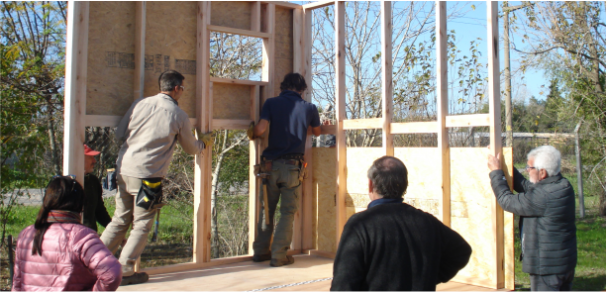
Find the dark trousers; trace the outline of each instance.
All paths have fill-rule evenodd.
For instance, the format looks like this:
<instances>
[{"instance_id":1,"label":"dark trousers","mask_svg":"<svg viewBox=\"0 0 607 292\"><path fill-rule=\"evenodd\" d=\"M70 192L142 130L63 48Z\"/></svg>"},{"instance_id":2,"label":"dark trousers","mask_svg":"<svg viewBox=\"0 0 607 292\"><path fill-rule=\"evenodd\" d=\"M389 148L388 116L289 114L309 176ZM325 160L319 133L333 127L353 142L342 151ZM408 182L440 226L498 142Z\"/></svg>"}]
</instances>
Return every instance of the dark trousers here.
<instances>
[{"instance_id":1,"label":"dark trousers","mask_svg":"<svg viewBox=\"0 0 607 292\"><path fill-rule=\"evenodd\" d=\"M273 259L284 259L291 244L293 233L293 224L294 218L299 206L299 199L301 195L301 183L299 179L300 170L299 165L288 164L286 160L281 159L273 161L272 170L269 180L268 189L268 206L263 205L263 201L260 196L261 207L260 214L263 214L258 223L257 230L257 236L253 244L253 249L255 254L262 255L271 253ZM274 233L274 215L280 198L280 217ZM264 208L269 208L270 225L265 228L265 216Z\"/></svg>"},{"instance_id":2,"label":"dark trousers","mask_svg":"<svg viewBox=\"0 0 607 292\"><path fill-rule=\"evenodd\" d=\"M531 291L571 291L572 287L572 283L574 278L574 269L566 273L560 274L542 275L530 274L531 287Z\"/></svg>"}]
</instances>

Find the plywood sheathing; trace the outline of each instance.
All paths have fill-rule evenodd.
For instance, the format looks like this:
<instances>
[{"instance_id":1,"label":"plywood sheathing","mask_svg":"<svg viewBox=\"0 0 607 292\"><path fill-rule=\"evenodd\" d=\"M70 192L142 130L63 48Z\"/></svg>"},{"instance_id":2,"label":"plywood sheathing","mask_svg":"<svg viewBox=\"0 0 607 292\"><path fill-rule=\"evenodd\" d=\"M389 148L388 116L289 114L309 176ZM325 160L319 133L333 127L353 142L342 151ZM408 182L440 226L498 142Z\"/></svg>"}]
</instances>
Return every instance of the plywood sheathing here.
<instances>
[{"instance_id":1,"label":"plywood sheathing","mask_svg":"<svg viewBox=\"0 0 607 292\"><path fill-rule=\"evenodd\" d=\"M134 55L135 45L135 2L95 2L90 2L88 44L87 72L86 115L106 115L123 116L133 102L133 83L135 63Z\"/></svg>"},{"instance_id":2,"label":"plywood sheathing","mask_svg":"<svg viewBox=\"0 0 607 292\"><path fill-rule=\"evenodd\" d=\"M280 84L287 73L293 72L293 10L291 9L276 6L275 11L275 35L274 58L275 59L274 68L273 96L277 96L280 92ZM306 80L310 84L311 81Z\"/></svg>"},{"instance_id":3,"label":"plywood sheathing","mask_svg":"<svg viewBox=\"0 0 607 292\"><path fill-rule=\"evenodd\" d=\"M213 82L213 119L234 119L251 120L251 88L255 86L245 85L228 84Z\"/></svg>"},{"instance_id":4,"label":"plywood sheathing","mask_svg":"<svg viewBox=\"0 0 607 292\"><path fill-rule=\"evenodd\" d=\"M504 211L504 272L505 284L504 288L511 290L515 290L515 267L514 232L514 214L509 212ZM502 147L503 158L502 169L503 169L510 188L512 189L513 185L513 151L512 147Z\"/></svg>"},{"instance_id":5,"label":"plywood sheathing","mask_svg":"<svg viewBox=\"0 0 607 292\"><path fill-rule=\"evenodd\" d=\"M335 200L336 196L335 192L336 172L335 164L336 158L336 148L313 148L312 152L313 154L313 195L315 199L315 203L316 209L313 223L314 229L314 236L315 248L320 251L336 253L335 236L335 217L336 211Z\"/></svg>"},{"instance_id":6,"label":"plywood sheathing","mask_svg":"<svg viewBox=\"0 0 607 292\"><path fill-rule=\"evenodd\" d=\"M223 1L219 2L211 1L211 25L215 25L220 26L240 29L251 30L251 3L244 1Z\"/></svg>"},{"instance_id":7,"label":"plywood sheathing","mask_svg":"<svg viewBox=\"0 0 607 292\"><path fill-rule=\"evenodd\" d=\"M406 165L408 172L408 187L404 198L404 202L431 214L441 220L441 215L439 211L439 201L442 195L442 191L440 185L439 176L437 176L437 170L431 166L440 165L440 153L438 148L400 148L395 148L395 157L399 158Z\"/></svg>"},{"instance_id":8,"label":"plywood sheathing","mask_svg":"<svg viewBox=\"0 0 607 292\"><path fill-rule=\"evenodd\" d=\"M468 265L458 273L458 278L463 279L468 283L486 286L493 286L496 280L491 268L496 264L492 251L495 247L491 234L495 234L491 222L491 216L495 216L492 212L492 204L495 199L490 183L487 166L487 148L450 148L452 173L451 171L451 195L452 201L466 202L468 217L452 217L452 228L462 235L472 247L473 252ZM511 165L512 159L507 162Z\"/></svg>"},{"instance_id":9,"label":"plywood sheathing","mask_svg":"<svg viewBox=\"0 0 607 292\"><path fill-rule=\"evenodd\" d=\"M163 71L170 69L177 70L185 76L185 91L179 100L179 106L192 118L196 118L196 103L195 99L196 91L196 66L197 22L196 15L198 10L197 2L179 2L179 6L172 2L146 2L146 9L145 68L144 87L144 97L155 95L159 92L158 78ZM179 17L172 17L168 15L179 15Z\"/></svg>"},{"instance_id":10,"label":"plywood sheathing","mask_svg":"<svg viewBox=\"0 0 607 292\"><path fill-rule=\"evenodd\" d=\"M490 268L495 260L491 258L492 243L489 234L493 233L491 223L491 201L494 197L490 184L486 162L487 148L450 148L451 180L451 216L452 228L462 235L474 249L470 262L457 276L460 281L487 286L494 280ZM442 193L435 169L430 166L439 164L438 148L400 148L395 148L395 156L403 161L408 169L409 183L405 197L405 202L440 219L439 203ZM331 220L335 215L335 178L336 148L314 148L314 195L317 201L316 219L314 223L316 248L321 251L335 252L335 223ZM364 210L369 202L366 172L376 158L383 156L382 148L347 148L348 174L347 183L348 193L346 197L346 215L349 219L355 210ZM513 232L512 223L506 220L505 229L505 248L507 255L509 250L513 251ZM505 168L512 169L512 148L503 148ZM515 271L509 268L514 262L512 257L506 256L506 270Z\"/></svg>"}]
</instances>

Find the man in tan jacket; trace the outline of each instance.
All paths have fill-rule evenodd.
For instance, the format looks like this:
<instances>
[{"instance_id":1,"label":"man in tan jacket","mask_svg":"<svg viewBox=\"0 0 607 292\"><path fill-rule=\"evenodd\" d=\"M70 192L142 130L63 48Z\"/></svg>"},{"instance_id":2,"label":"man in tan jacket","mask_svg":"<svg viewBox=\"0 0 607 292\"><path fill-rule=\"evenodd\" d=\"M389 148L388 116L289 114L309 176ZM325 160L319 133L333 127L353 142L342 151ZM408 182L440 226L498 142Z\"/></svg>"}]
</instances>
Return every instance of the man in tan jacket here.
<instances>
[{"instance_id":1,"label":"man in tan jacket","mask_svg":"<svg viewBox=\"0 0 607 292\"><path fill-rule=\"evenodd\" d=\"M121 253L119 260L122 266L123 277L121 285L137 284L148 281L147 273L134 273L134 265L146 246L148 234L153 224L153 219L159 207L152 203L160 201L161 190L156 198L152 191L151 200L138 200L138 193L152 189L160 189L161 181L166 175L176 143L180 144L187 154L200 154L210 139L210 135L204 135L205 139L197 140L193 135L188 115L177 104L185 89L184 76L177 71L169 70L162 73L159 78L160 94L136 100L119 123L116 133L121 145L117 161L117 173L118 191L116 197L116 209L111 222L102 234L101 239L114 254L123 240L130 225L133 225L130 235Z\"/></svg>"}]
</instances>

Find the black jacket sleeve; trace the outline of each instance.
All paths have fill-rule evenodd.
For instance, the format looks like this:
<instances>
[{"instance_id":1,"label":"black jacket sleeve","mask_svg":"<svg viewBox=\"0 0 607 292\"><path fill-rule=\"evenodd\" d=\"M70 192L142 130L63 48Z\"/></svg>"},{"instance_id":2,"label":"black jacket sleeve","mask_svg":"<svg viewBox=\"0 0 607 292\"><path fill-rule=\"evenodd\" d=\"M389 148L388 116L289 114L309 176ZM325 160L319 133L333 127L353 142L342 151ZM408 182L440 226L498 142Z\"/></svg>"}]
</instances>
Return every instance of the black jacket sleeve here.
<instances>
[{"instance_id":1,"label":"black jacket sleeve","mask_svg":"<svg viewBox=\"0 0 607 292\"><path fill-rule=\"evenodd\" d=\"M453 230L440 222L438 223L441 232L442 242L442 251L438 277L437 276L438 283L446 282L453 278L457 273L460 270L466 266L471 255L472 250L470 246L463 237Z\"/></svg>"},{"instance_id":2,"label":"black jacket sleeve","mask_svg":"<svg viewBox=\"0 0 607 292\"><path fill-rule=\"evenodd\" d=\"M355 215L348 221L343 230L333 267L333 278L331 286L331 291L354 291L367 290L364 283L367 274L366 270L364 250L360 236L355 229L356 222Z\"/></svg>"},{"instance_id":3,"label":"black jacket sleeve","mask_svg":"<svg viewBox=\"0 0 607 292\"><path fill-rule=\"evenodd\" d=\"M542 216L545 210L545 194L533 187L533 184L526 180L520 181L522 176L519 172L515 170L515 178L514 176L515 186L518 179L519 186L526 191L515 195L511 192L502 170L495 170L490 172L491 184L494 194L499 204L504 210L520 216Z\"/></svg>"},{"instance_id":4,"label":"black jacket sleeve","mask_svg":"<svg viewBox=\"0 0 607 292\"><path fill-rule=\"evenodd\" d=\"M101 191L98 197L98 200L95 213L97 222L104 227L106 227L110 223L112 219L107 210L104 204L103 197L102 198L102 193Z\"/></svg>"}]
</instances>

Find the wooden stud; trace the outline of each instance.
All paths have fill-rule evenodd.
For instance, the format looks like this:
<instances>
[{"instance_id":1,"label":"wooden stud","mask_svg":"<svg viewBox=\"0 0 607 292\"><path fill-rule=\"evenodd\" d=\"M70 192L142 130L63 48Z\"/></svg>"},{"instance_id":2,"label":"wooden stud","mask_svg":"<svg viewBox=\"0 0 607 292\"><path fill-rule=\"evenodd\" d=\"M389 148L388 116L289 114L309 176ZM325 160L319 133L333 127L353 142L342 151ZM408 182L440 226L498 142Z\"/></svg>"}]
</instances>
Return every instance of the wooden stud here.
<instances>
[{"instance_id":1,"label":"wooden stud","mask_svg":"<svg viewBox=\"0 0 607 292\"><path fill-rule=\"evenodd\" d=\"M304 99L310 103L312 99L313 84L312 79L312 69L311 71L312 61L311 57L312 53L312 18L313 12L310 10L304 10L304 21L303 42L302 47L303 45L302 53L304 54L303 61L304 63L301 74L303 75L307 83L308 87L304 94L305 95Z\"/></svg>"},{"instance_id":2,"label":"wooden stud","mask_svg":"<svg viewBox=\"0 0 607 292\"><path fill-rule=\"evenodd\" d=\"M397 123L391 123L391 134L403 134L426 133L437 133L437 122L431 121L433 122L419 122Z\"/></svg>"},{"instance_id":3,"label":"wooden stud","mask_svg":"<svg viewBox=\"0 0 607 292\"><path fill-rule=\"evenodd\" d=\"M469 114L471 115L466 115L446 116L446 127L473 127L490 126L490 118L489 114Z\"/></svg>"},{"instance_id":4,"label":"wooden stud","mask_svg":"<svg viewBox=\"0 0 607 292\"><path fill-rule=\"evenodd\" d=\"M206 147L202 154L195 157L194 192L194 226L193 261L197 264L210 261L211 234L210 229L211 225L210 194L210 186L212 147ZM207 27L210 23L210 19L211 3L206 1L198 1L197 24L197 42L196 95L196 112L197 120L196 127L202 132L208 132L212 129L211 125L212 113L212 96L210 93L210 83L209 79L210 73L209 61L210 57L210 34Z\"/></svg>"},{"instance_id":5,"label":"wooden stud","mask_svg":"<svg viewBox=\"0 0 607 292\"><path fill-rule=\"evenodd\" d=\"M336 82L336 110L337 128L336 135L337 161L336 165L337 169L336 194L337 194L336 203L336 245L339 245L342 231L346 221L346 199L347 189L346 185L347 177L347 169L346 140L344 126L344 121L346 117L345 109L346 95L346 88L345 79L346 75L345 68L345 33L345 2L335 1L335 44L336 54L335 58Z\"/></svg>"},{"instance_id":6,"label":"wooden stud","mask_svg":"<svg viewBox=\"0 0 607 292\"><path fill-rule=\"evenodd\" d=\"M145 56L146 12L146 1L141 1L139 2L135 2L136 7L135 18L135 51L134 55L135 59L134 80L133 89L134 94L133 99L136 100L144 97L144 93L145 61Z\"/></svg>"},{"instance_id":7,"label":"wooden stud","mask_svg":"<svg viewBox=\"0 0 607 292\"><path fill-rule=\"evenodd\" d=\"M304 14L303 10L294 9L293 12L293 72L302 74L304 69L304 60L305 54L304 49L305 49L304 45L303 20Z\"/></svg>"},{"instance_id":8,"label":"wooden stud","mask_svg":"<svg viewBox=\"0 0 607 292\"><path fill-rule=\"evenodd\" d=\"M88 42L89 10L89 2L70 1L68 5L67 37L66 42L65 86L64 131L64 138L63 153L65 153L63 163L63 175L67 175L71 174L76 175L76 180L84 187L84 151L83 144L85 140L85 129L86 93Z\"/></svg>"},{"instance_id":9,"label":"wooden stud","mask_svg":"<svg viewBox=\"0 0 607 292\"><path fill-rule=\"evenodd\" d=\"M263 39L262 54L262 81L267 82L267 86L264 86L265 91L264 96L264 100L274 96L274 68L275 60L274 56L275 38L275 5L270 3L262 6L263 13L262 14L263 18L262 23L262 31L268 33L270 37Z\"/></svg>"},{"instance_id":10,"label":"wooden stud","mask_svg":"<svg viewBox=\"0 0 607 292\"><path fill-rule=\"evenodd\" d=\"M450 156L448 130L446 127L446 117L448 114L448 78L447 33L447 10L445 1L436 1L436 45L437 67L437 144L441 157L439 166L441 170L439 174L442 192L442 195L439 204L440 220L447 226L451 226L451 193Z\"/></svg>"},{"instance_id":11,"label":"wooden stud","mask_svg":"<svg viewBox=\"0 0 607 292\"><path fill-rule=\"evenodd\" d=\"M260 157L259 144L257 140L249 141L249 239L248 237L249 254L253 256L253 243L257 234L256 228L259 217L260 206L258 203L259 193L258 195L259 185L259 181L256 176L254 166L260 163ZM258 85L252 87L251 96L251 120L257 122L258 122L260 113L260 86Z\"/></svg>"},{"instance_id":12,"label":"wooden stud","mask_svg":"<svg viewBox=\"0 0 607 292\"><path fill-rule=\"evenodd\" d=\"M392 65L392 18L391 1L381 2L381 37L382 49L381 53L382 65L382 134L382 144L384 155L393 156L394 154L393 137L391 133L391 127L393 112L393 98Z\"/></svg>"},{"instance_id":13,"label":"wooden stud","mask_svg":"<svg viewBox=\"0 0 607 292\"><path fill-rule=\"evenodd\" d=\"M489 60L488 58L489 96L490 136L490 153L494 155L501 153L502 148L501 125L500 81L499 60L499 54L498 7L498 2L487 1L487 39ZM503 211L495 199L492 202L492 214L493 240L492 244L494 257L495 261L492 273L494 278L495 289L499 289L504 287L504 269L503 265L504 255L504 220Z\"/></svg>"},{"instance_id":14,"label":"wooden stud","mask_svg":"<svg viewBox=\"0 0 607 292\"><path fill-rule=\"evenodd\" d=\"M261 3L258 1L256 1L251 3L251 31L256 32L260 32L261 30Z\"/></svg>"},{"instance_id":15,"label":"wooden stud","mask_svg":"<svg viewBox=\"0 0 607 292\"><path fill-rule=\"evenodd\" d=\"M378 129L382 129L384 125L384 119L382 118L372 118L368 119L351 119L343 120L343 129L346 130L371 129L369 128Z\"/></svg>"},{"instance_id":16,"label":"wooden stud","mask_svg":"<svg viewBox=\"0 0 607 292\"><path fill-rule=\"evenodd\" d=\"M270 3L276 6L288 8L293 9L303 9L301 5L287 2L283 1L259 1L264 4Z\"/></svg>"},{"instance_id":17,"label":"wooden stud","mask_svg":"<svg viewBox=\"0 0 607 292\"><path fill-rule=\"evenodd\" d=\"M313 209L312 190L312 176L308 173L308 177L302 182L302 186L300 200L300 207L295 216L292 249L301 251L305 249L313 248L312 243L312 225L313 223L311 214ZM293 9L293 71L304 75L305 59L304 32L304 13L303 9ZM308 135L305 142L304 161L307 167L309 173L311 169L311 165L309 165L312 160L312 135ZM305 94L302 98L307 98Z\"/></svg>"},{"instance_id":18,"label":"wooden stud","mask_svg":"<svg viewBox=\"0 0 607 292\"><path fill-rule=\"evenodd\" d=\"M261 86L266 85L269 83L265 81L258 81L239 79L235 79L216 77L211 77L209 78L210 82L219 83L231 84L238 85L242 85Z\"/></svg>"},{"instance_id":19,"label":"wooden stud","mask_svg":"<svg viewBox=\"0 0 607 292\"><path fill-rule=\"evenodd\" d=\"M270 37L269 33L260 32L249 30L240 29L227 27L212 25L208 25L207 28L208 30L216 32L220 32L224 33L241 35L253 37L266 39Z\"/></svg>"},{"instance_id":20,"label":"wooden stud","mask_svg":"<svg viewBox=\"0 0 607 292\"><path fill-rule=\"evenodd\" d=\"M328 6L336 4L335 3L335 1L325 0L321 0L323 1L318 1L302 5L303 9L312 11L311 10Z\"/></svg>"},{"instance_id":21,"label":"wooden stud","mask_svg":"<svg viewBox=\"0 0 607 292\"><path fill-rule=\"evenodd\" d=\"M302 250L315 249L315 244L313 239L314 229L313 231L314 217L313 211L314 209L314 202L313 179L314 175L313 168L313 163L312 138L310 134L306 142L304 157L306 165L307 177L303 183L303 188L302 192L303 202L301 210L303 223L302 230ZM308 87L303 97L306 101L311 102L312 83L311 68L311 30L312 26L311 21L311 12L305 12L302 8L301 13L301 35L299 45L300 54L301 56L299 72L304 76Z\"/></svg>"}]
</instances>

